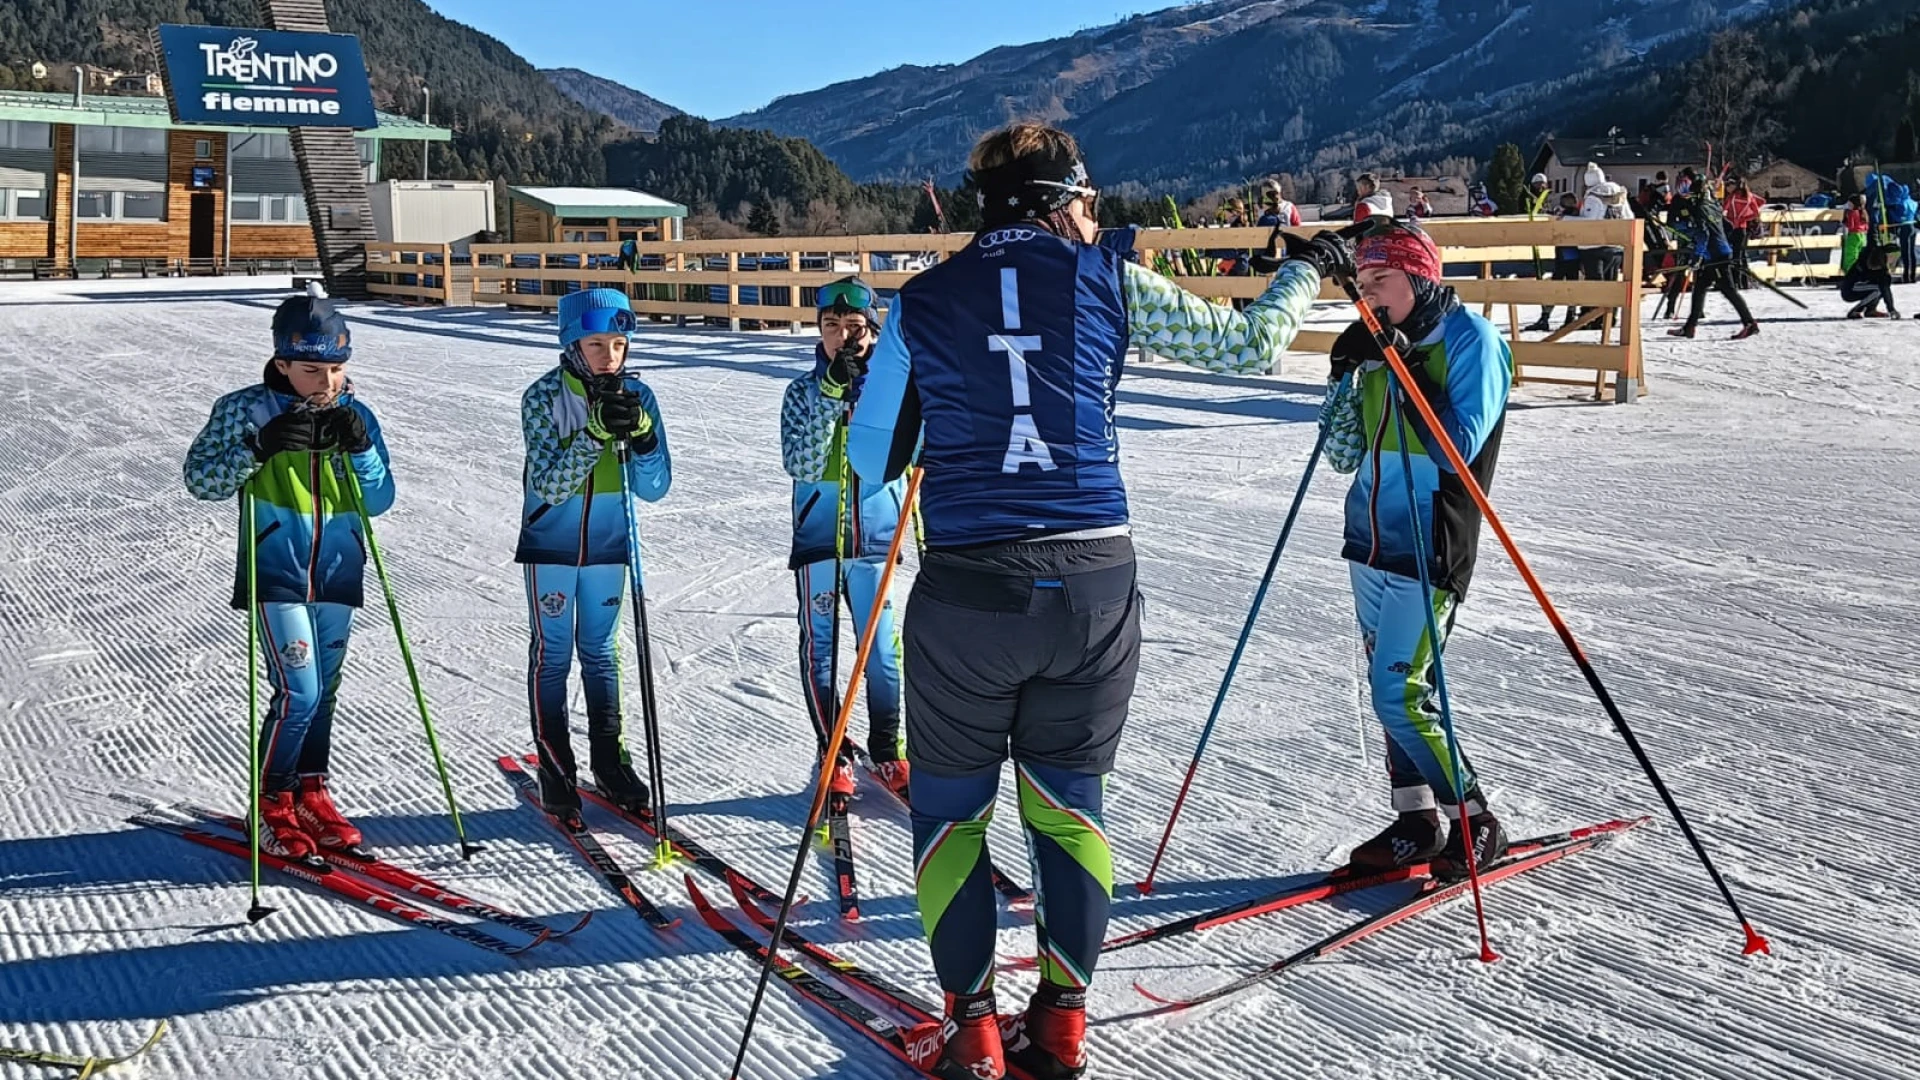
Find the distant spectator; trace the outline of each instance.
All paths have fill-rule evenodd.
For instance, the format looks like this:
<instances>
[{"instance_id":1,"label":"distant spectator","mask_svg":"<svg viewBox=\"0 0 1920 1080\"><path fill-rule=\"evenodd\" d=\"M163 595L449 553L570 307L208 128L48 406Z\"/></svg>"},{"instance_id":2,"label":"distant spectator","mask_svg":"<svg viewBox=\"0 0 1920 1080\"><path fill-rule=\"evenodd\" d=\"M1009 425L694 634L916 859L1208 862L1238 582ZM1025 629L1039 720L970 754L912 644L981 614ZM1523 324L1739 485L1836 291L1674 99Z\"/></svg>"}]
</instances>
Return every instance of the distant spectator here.
<instances>
[{"instance_id":1,"label":"distant spectator","mask_svg":"<svg viewBox=\"0 0 1920 1080\"><path fill-rule=\"evenodd\" d=\"M1841 255L1841 268L1843 273L1852 269L1866 246L1869 227L1865 195L1857 194L1849 198L1844 214Z\"/></svg>"},{"instance_id":2,"label":"distant spectator","mask_svg":"<svg viewBox=\"0 0 1920 1080\"><path fill-rule=\"evenodd\" d=\"M1748 243L1759 236L1760 216L1765 204L1761 197L1751 192L1744 179L1734 178L1722 202L1723 212L1727 222L1729 242L1733 250L1733 281L1736 287L1745 288L1752 278L1748 255Z\"/></svg>"},{"instance_id":3,"label":"distant spectator","mask_svg":"<svg viewBox=\"0 0 1920 1080\"><path fill-rule=\"evenodd\" d=\"M1893 283L1888 263L1890 248L1872 242L1866 246L1861 255L1847 273L1841 284L1842 298L1856 303L1847 313L1848 319L1877 318L1898 318L1899 314L1894 304L1892 287ZM1886 311L1879 310L1883 303Z\"/></svg>"},{"instance_id":4,"label":"distant spectator","mask_svg":"<svg viewBox=\"0 0 1920 1080\"><path fill-rule=\"evenodd\" d=\"M1301 224L1301 218L1297 207L1284 197L1282 188L1278 180L1268 179L1262 183L1260 191L1261 214L1256 223L1259 227L1272 228L1276 226L1298 228Z\"/></svg>"},{"instance_id":5,"label":"distant spectator","mask_svg":"<svg viewBox=\"0 0 1920 1080\"><path fill-rule=\"evenodd\" d=\"M1472 216L1484 217L1494 217L1498 212L1498 207L1490 197L1487 187L1483 184L1476 184L1470 189L1469 196L1470 203L1469 212Z\"/></svg>"},{"instance_id":6,"label":"distant spectator","mask_svg":"<svg viewBox=\"0 0 1920 1080\"><path fill-rule=\"evenodd\" d=\"M1248 217L1246 205L1243 199L1236 197L1229 200L1223 211L1223 222L1225 227L1232 228L1246 227L1251 223Z\"/></svg>"},{"instance_id":7,"label":"distant spectator","mask_svg":"<svg viewBox=\"0 0 1920 1080\"><path fill-rule=\"evenodd\" d=\"M1544 173L1535 173L1529 180L1527 192L1527 212L1530 219L1546 212L1548 201L1551 196L1551 184Z\"/></svg>"},{"instance_id":8,"label":"distant spectator","mask_svg":"<svg viewBox=\"0 0 1920 1080\"><path fill-rule=\"evenodd\" d=\"M1623 186L1607 178L1599 164L1589 162L1583 176L1587 189L1579 214L1583 220L1633 220L1627 191ZM1615 245L1592 245L1581 248L1582 277L1589 281L1614 281L1620 276L1625 248Z\"/></svg>"},{"instance_id":9,"label":"distant spectator","mask_svg":"<svg viewBox=\"0 0 1920 1080\"><path fill-rule=\"evenodd\" d=\"M1416 222L1433 216L1433 209L1427 197L1420 187L1411 187L1409 193L1409 204L1407 210L1408 216Z\"/></svg>"},{"instance_id":10,"label":"distant spectator","mask_svg":"<svg viewBox=\"0 0 1920 1080\"><path fill-rule=\"evenodd\" d=\"M1920 228L1920 180L1916 180L1907 190L1906 196L1902 201L1902 216L1896 219L1896 237L1899 247L1902 270L1902 284L1915 284L1920 274L1916 265L1916 230Z\"/></svg>"},{"instance_id":11,"label":"distant spectator","mask_svg":"<svg viewBox=\"0 0 1920 1080\"><path fill-rule=\"evenodd\" d=\"M1551 278L1557 281L1579 281L1582 275L1582 252L1578 246L1555 247ZM1572 192L1561 194L1559 206L1550 213L1554 220L1578 219L1581 214L1580 201ZM1531 331L1545 332L1552 330L1551 317L1555 307L1551 305L1545 305L1537 321L1526 328ZM1563 325L1573 322L1577 316L1575 306L1568 305Z\"/></svg>"},{"instance_id":12,"label":"distant spectator","mask_svg":"<svg viewBox=\"0 0 1920 1080\"><path fill-rule=\"evenodd\" d=\"M1355 180L1357 198L1352 219L1357 222L1366 220L1372 216L1392 217L1394 212L1392 199L1390 195L1379 188L1377 180L1372 173L1362 173Z\"/></svg>"}]
</instances>

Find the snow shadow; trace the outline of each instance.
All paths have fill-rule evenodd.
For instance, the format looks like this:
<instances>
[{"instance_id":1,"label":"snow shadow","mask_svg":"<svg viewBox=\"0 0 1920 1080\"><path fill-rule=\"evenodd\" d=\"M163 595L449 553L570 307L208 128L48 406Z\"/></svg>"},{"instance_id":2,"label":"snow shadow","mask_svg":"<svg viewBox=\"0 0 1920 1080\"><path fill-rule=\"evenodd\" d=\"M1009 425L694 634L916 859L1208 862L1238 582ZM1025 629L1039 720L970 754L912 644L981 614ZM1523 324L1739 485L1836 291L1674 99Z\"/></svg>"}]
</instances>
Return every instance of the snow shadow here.
<instances>
[{"instance_id":1,"label":"snow shadow","mask_svg":"<svg viewBox=\"0 0 1920 1080\"><path fill-rule=\"evenodd\" d=\"M141 1019L212 1011L305 986L490 975L522 971L599 968L620 963L727 951L724 943L700 926L680 884L669 875L643 875L639 883L668 912L685 920L677 930L658 933L621 905L596 907L593 922L572 937L544 944L516 957L498 955L439 933L380 916L352 913L352 903L268 869L263 870L263 902L281 910L256 929L245 922L247 868L241 860L136 826L125 830L8 842L0 894L56 891L91 909L69 926L43 925L15 931L15 937L56 942L83 934L89 951L16 960L7 963L7 1014L15 1022L61 1022ZM519 908L511 882L472 882L443 869L454 857L403 860L408 866L559 928L578 922L583 910L556 911ZM517 809L467 814L470 834L480 843L509 837L544 842L546 825ZM180 889L222 889L211 905L232 918L209 926L184 923L171 914L156 922L148 911L173 906L155 895ZM369 831L418 833L446 826L443 817L398 822L368 817ZM449 914L508 941L525 941L516 931ZM500 851L479 855L473 866L511 867L511 855ZM357 932L314 935L314 924L368 927ZM17 952L46 951L27 944Z\"/></svg>"}]
</instances>

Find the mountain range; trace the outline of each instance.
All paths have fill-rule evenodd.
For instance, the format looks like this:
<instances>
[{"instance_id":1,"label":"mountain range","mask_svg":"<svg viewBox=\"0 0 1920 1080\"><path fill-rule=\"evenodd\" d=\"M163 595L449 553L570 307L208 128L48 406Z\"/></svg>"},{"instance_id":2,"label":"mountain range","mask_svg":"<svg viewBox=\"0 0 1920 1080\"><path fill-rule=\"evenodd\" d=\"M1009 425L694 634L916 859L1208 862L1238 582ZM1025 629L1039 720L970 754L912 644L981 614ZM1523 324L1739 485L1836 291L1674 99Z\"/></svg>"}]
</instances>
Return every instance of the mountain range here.
<instances>
[{"instance_id":1,"label":"mountain range","mask_svg":"<svg viewBox=\"0 0 1920 1080\"><path fill-rule=\"evenodd\" d=\"M1350 171L1359 163L1427 172L1448 156L1485 155L1497 139L1552 131L1564 119L1632 85L1655 67L1700 53L1712 31L1789 6L1782 0L1378 0L1362 4L1317 0L1213 0L1149 14L1052 40L993 49L961 64L903 67L779 99L757 110L716 122L808 138L860 180L956 179L976 135L1015 118L1040 118L1074 131L1107 182L1132 181L1158 190L1204 188L1271 171Z\"/></svg>"},{"instance_id":2,"label":"mountain range","mask_svg":"<svg viewBox=\"0 0 1920 1080\"><path fill-rule=\"evenodd\" d=\"M686 115L684 111L615 81L597 76L576 68L541 69L540 73L566 96L587 109L607 116L638 133L657 134L663 121L670 117Z\"/></svg>"}]
</instances>

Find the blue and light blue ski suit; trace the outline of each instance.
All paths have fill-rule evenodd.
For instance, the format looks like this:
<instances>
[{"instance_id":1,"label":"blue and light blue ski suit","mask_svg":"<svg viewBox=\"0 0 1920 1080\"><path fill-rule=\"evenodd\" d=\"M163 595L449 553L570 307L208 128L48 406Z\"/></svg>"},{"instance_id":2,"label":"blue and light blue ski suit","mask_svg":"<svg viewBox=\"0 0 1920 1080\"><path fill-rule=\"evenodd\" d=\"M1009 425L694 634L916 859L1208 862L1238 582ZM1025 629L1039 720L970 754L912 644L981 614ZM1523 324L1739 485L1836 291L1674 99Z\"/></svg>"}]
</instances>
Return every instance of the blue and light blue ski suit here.
<instances>
[{"instance_id":1,"label":"blue and light blue ski suit","mask_svg":"<svg viewBox=\"0 0 1920 1080\"><path fill-rule=\"evenodd\" d=\"M1462 774L1456 778L1437 704L1432 670L1475 568L1481 519L1477 507L1415 410L1404 406L1414 502L1412 506L1398 425L1389 406L1389 370L1383 361L1365 364L1349 383L1331 388L1320 421L1328 430L1327 457L1336 471L1355 475L1346 497L1344 558L1348 560L1359 628L1367 650L1373 707L1388 736L1388 766L1395 810L1408 811L1457 804L1456 790L1477 798L1477 779L1462 752ZM1445 429L1484 489L1492 486L1513 370L1509 346L1490 322L1454 302L1435 330L1413 345L1405 359L1438 393L1430 400ZM1432 586L1433 612L1441 641L1429 636L1419 573L1423 556Z\"/></svg>"},{"instance_id":2,"label":"blue and light blue ski suit","mask_svg":"<svg viewBox=\"0 0 1920 1080\"><path fill-rule=\"evenodd\" d=\"M628 576L628 512L638 514L638 506L623 506L621 466L615 449L587 432L588 404L584 384L561 366L537 379L523 394L522 419L526 453L522 523L514 561L522 563L530 617L528 696L534 734L543 762L553 762L568 779L577 774L568 731L568 678L575 654L579 655L591 739L621 736L622 720L618 656L618 632ZM625 489L646 502L659 501L671 486L671 465L665 431L653 393L636 375L622 376L651 419L657 443L645 453L633 452L626 466Z\"/></svg>"},{"instance_id":3,"label":"blue and light blue ski suit","mask_svg":"<svg viewBox=\"0 0 1920 1080\"><path fill-rule=\"evenodd\" d=\"M838 703L834 660L840 595L850 609L856 635L863 635L900 517L906 482L863 483L845 464L846 421L864 380L857 380L844 401L828 397L820 389L828 359L817 345L814 370L790 382L783 400L781 423L783 463L793 481L793 536L790 566L796 574L801 666L808 710L822 755L837 714ZM901 640L890 598L883 608L865 673L869 727L868 752L877 763L901 758ZM834 589L835 554L843 557L841 587Z\"/></svg>"},{"instance_id":4,"label":"blue and light blue ski suit","mask_svg":"<svg viewBox=\"0 0 1920 1080\"><path fill-rule=\"evenodd\" d=\"M264 794L298 790L300 776L327 773L337 692L351 631L352 611L362 605L366 544L347 478L350 468L372 517L384 513L394 502L394 487L381 430L371 411L347 389L333 406L358 411L373 445L362 454L281 452L261 464L252 447L260 429L285 411L309 408L269 363L265 382L220 397L187 454L183 470L186 489L197 499L222 502L249 487L253 495L256 592L252 602L272 694L260 737ZM232 603L237 610L248 608L247 537L239 535Z\"/></svg>"}]
</instances>

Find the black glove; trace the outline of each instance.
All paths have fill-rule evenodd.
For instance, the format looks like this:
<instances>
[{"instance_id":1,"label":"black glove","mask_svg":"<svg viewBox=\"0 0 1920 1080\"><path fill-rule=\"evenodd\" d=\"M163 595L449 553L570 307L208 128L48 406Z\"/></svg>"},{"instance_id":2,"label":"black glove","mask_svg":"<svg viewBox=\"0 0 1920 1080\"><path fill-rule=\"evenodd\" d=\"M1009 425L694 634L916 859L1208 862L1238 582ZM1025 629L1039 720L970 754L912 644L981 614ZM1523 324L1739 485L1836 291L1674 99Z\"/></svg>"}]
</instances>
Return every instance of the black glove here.
<instances>
[{"instance_id":1,"label":"black glove","mask_svg":"<svg viewBox=\"0 0 1920 1080\"><path fill-rule=\"evenodd\" d=\"M868 369L868 359L864 342L848 340L829 361L821 386L823 396L834 399L845 399L856 381L865 375Z\"/></svg>"},{"instance_id":2,"label":"black glove","mask_svg":"<svg viewBox=\"0 0 1920 1080\"><path fill-rule=\"evenodd\" d=\"M1344 330L1331 348L1329 382L1337 382L1351 374L1367 362L1384 361L1384 354L1364 321L1356 321ZM1396 328L1385 326L1390 340L1404 360L1407 356L1410 345L1405 336Z\"/></svg>"},{"instance_id":3,"label":"black glove","mask_svg":"<svg viewBox=\"0 0 1920 1080\"><path fill-rule=\"evenodd\" d=\"M602 441L626 442L633 444L649 441L652 434L652 418L645 410L637 393L627 388L619 376L597 377L588 387L590 400L588 432ZM651 447L635 445L644 454Z\"/></svg>"},{"instance_id":4,"label":"black glove","mask_svg":"<svg viewBox=\"0 0 1920 1080\"><path fill-rule=\"evenodd\" d=\"M325 421L326 434L334 445L348 454L360 454L372 448L372 440L365 421L358 410L349 405L342 405L327 413Z\"/></svg>"},{"instance_id":5,"label":"black glove","mask_svg":"<svg viewBox=\"0 0 1920 1080\"><path fill-rule=\"evenodd\" d=\"M1313 265L1323 279L1351 279L1355 274L1353 247L1350 241L1329 230L1322 230L1309 239L1287 236L1286 259L1305 261Z\"/></svg>"},{"instance_id":6,"label":"black glove","mask_svg":"<svg viewBox=\"0 0 1920 1080\"><path fill-rule=\"evenodd\" d=\"M1264 276L1276 272L1285 259L1284 248L1289 239L1283 231L1280 225L1276 224L1270 234L1266 248L1253 254L1248 261L1254 273Z\"/></svg>"},{"instance_id":7,"label":"black glove","mask_svg":"<svg viewBox=\"0 0 1920 1080\"><path fill-rule=\"evenodd\" d=\"M333 443L332 435L325 430L321 416L318 412L306 409L293 409L273 418L255 434L252 444L255 457L263 463L276 454L284 452L310 452Z\"/></svg>"}]
</instances>

